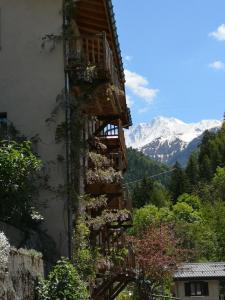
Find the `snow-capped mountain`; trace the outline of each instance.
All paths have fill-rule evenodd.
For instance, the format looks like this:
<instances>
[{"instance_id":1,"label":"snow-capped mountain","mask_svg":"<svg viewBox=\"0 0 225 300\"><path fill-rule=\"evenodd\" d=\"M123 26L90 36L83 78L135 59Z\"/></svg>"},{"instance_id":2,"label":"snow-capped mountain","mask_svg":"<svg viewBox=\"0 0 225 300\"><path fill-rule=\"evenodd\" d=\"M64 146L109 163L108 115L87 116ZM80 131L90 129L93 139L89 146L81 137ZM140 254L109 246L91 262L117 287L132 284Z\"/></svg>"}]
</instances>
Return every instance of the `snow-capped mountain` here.
<instances>
[{"instance_id":1,"label":"snow-capped mountain","mask_svg":"<svg viewBox=\"0 0 225 300\"><path fill-rule=\"evenodd\" d=\"M192 151L197 147L201 140L201 136L205 130L210 130L214 128L219 128L221 125L221 121L215 120L204 120L197 123L191 123L189 124L175 118L158 117L153 119L150 123L142 123L133 127L128 131L126 133L126 142L127 146L141 150L145 154L154 159L161 162L172 164L177 160L184 164L185 164L191 151ZM182 157L182 152L186 158Z\"/></svg>"}]
</instances>

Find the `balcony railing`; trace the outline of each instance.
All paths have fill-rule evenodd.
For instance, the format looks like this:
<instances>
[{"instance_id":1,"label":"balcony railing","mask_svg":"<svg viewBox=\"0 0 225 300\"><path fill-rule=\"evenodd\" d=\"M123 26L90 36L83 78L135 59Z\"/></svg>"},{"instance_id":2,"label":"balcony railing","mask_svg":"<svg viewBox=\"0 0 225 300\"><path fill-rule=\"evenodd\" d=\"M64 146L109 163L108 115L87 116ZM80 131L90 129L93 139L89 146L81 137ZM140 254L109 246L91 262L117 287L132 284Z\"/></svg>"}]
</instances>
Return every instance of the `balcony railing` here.
<instances>
[{"instance_id":1,"label":"balcony railing","mask_svg":"<svg viewBox=\"0 0 225 300\"><path fill-rule=\"evenodd\" d=\"M121 89L121 86L118 74L118 71L115 65L114 60L113 54L106 37L106 33L103 32L98 34L90 35L83 35L76 37L68 39L68 51L66 61L66 68L71 71L75 71L77 78L81 80L90 81L101 78L110 80L111 84L113 84L116 88Z\"/></svg>"},{"instance_id":2,"label":"balcony railing","mask_svg":"<svg viewBox=\"0 0 225 300\"><path fill-rule=\"evenodd\" d=\"M110 142L114 142L112 141L118 142L118 145L123 155L123 157L127 164L126 151L126 147L125 140L124 131L122 127L120 121L118 125L110 124L106 125L104 129L100 131L99 135L98 136L106 142L104 143Z\"/></svg>"}]
</instances>

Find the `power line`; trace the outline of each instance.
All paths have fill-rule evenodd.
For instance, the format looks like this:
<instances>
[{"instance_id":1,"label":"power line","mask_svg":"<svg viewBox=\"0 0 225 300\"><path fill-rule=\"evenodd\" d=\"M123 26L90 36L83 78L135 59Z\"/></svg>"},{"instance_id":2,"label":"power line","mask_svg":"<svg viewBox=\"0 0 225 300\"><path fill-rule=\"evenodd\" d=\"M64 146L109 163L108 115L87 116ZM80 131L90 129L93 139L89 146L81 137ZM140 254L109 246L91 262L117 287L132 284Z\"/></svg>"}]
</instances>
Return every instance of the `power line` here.
<instances>
[{"instance_id":1,"label":"power line","mask_svg":"<svg viewBox=\"0 0 225 300\"><path fill-rule=\"evenodd\" d=\"M144 178L148 179L156 177L169 173L173 172L175 169L174 167L173 169L172 169L168 171L163 172L149 176L150 177L146 177ZM137 179L139 180L131 181L124 184L127 185L134 183L139 182L143 180L143 178L141 179Z\"/></svg>"}]
</instances>

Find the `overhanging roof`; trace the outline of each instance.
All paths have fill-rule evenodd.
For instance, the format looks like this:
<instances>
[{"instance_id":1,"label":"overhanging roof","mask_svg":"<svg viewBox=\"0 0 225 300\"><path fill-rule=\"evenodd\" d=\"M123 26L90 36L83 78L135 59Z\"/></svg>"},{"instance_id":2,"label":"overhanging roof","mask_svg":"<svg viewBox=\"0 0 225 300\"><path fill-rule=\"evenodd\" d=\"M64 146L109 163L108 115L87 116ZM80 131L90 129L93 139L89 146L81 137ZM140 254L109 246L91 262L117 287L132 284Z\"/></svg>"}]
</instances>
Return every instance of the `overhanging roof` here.
<instances>
[{"instance_id":1,"label":"overhanging roof","mask_svg":"<svg viewBox=\"0 0 225 300\"><path fill-rule=\"evenodd\" d=\"M81 34L92 34L102 32L106 32L107 38L114 55L115 62L120 72L120 80L125 81L124 71L119 41L118 38L115 16L113 9L112 0L78 0L76 3L76 12L75 17L79 30Z\"/></svg>"},{"instance_id":2,"label":"overhanging roof","mask_svg":"<svg viewBox=\"0 0 225 300\"><path fill-rule=\"evenodd\" d=\"M180 265L174 276L173 276L175 280L190 279L199 278L197 279L206 278L218 278L225 277L225 262L210 262L208 263L188 263Z\"/></svg>"}]
</instances>

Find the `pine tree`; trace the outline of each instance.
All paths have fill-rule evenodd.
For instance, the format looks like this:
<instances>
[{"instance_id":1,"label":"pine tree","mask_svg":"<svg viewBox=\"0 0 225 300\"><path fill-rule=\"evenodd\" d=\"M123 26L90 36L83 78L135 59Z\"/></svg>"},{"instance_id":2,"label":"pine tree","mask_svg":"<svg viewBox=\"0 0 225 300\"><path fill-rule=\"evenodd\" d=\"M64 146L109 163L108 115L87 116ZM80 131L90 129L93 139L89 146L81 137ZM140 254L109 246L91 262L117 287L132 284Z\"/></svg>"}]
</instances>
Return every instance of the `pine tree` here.
<instances>
[{"instance_id":1,"label":"pine tree","mask_svg":"<svg viewBox=\"0 0 225 300\"><path fill-rule=\"evenodd\" d=\"M171 195L172 193L173 202L176 203L177 198L182 194L186 192L189 192L190 188L190 184L189 183L188 178L184 170L183 170L178 162L176 162L176 163L173 168L174 168L171 178L170 187Z\"/></svg>"},{"instance_id":2,"label":"pine tree","mask_svg":"<svg viewBox=\"0 0 225 300\"><path fill-rule=\"evenodd\" d=\"M188 163L188 164L185 171L189 181L191 190L192 190L195 185L197 184L199 177L199 170L197 158L196 153L193 153L190 157Z\"/></svg>"}]
</instances>

